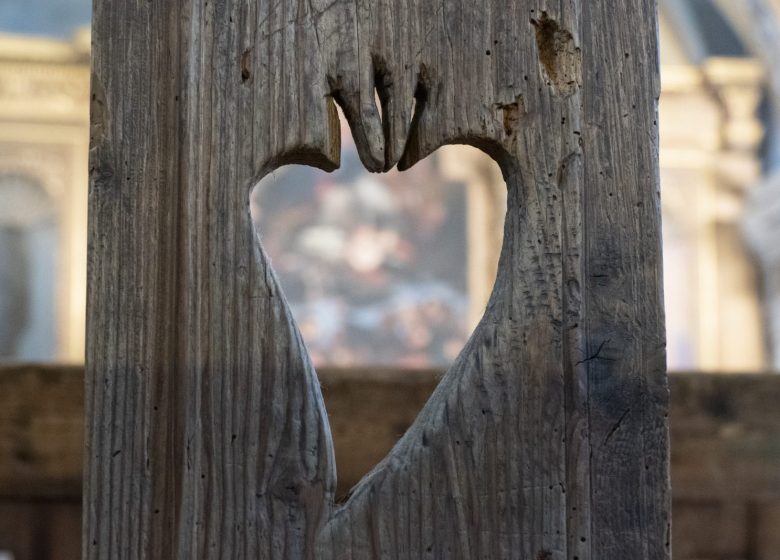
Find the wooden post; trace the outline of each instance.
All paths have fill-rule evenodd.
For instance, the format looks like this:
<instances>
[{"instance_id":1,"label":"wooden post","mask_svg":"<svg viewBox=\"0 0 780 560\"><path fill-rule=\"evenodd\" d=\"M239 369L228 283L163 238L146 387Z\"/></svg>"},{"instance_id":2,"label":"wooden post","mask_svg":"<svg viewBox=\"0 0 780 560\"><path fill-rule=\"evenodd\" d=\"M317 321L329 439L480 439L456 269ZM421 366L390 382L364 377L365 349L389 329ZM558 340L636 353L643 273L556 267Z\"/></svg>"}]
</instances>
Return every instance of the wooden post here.
<instances>
[{"instance_id":1,"label":"wooden post","mask_svg":"<svg viewBox=\"0 0 780 560\"><path fill-rule=\"evenodd\" d=\"M654 0L619 2L520 0L391 0L337 1L171 0L164 2L95 0L93 43L84 558L93 559L391 558L609 560L669 558L669 494L663 314L661 288L656 107L659 90ZM334 506L335 470L330 433L317 379L267 258L256 240L248 210L248 190L260 177L282 164L301 163L334 170L339 160L339 133L334 102L343 107L365 166L372 171L409 167L445 143L470 143L498 161L508 187L506 230L496 286L482 322L411 428L343 506Z\"/></svg>"}]
</instances>

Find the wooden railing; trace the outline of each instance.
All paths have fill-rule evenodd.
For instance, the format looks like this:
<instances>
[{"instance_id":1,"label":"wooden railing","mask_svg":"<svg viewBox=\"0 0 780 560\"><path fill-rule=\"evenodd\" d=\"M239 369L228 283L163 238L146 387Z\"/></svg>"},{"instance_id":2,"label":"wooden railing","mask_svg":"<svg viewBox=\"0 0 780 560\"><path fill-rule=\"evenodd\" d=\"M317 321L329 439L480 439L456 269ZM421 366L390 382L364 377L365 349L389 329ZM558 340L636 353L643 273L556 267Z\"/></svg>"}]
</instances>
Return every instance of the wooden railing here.
<instances>
[{"instance_id":1,"label":"wooden railing","mask_svg":"<svg viewBox=\"0 0 780 560\"><path fill-rule=\"evenodd\" d=\"M712 375L693 373L671 375L671 445L673 500L673 552L676 560L780 560L780 375ZM81 480L83 449L83 368L26 365L0 367L0 550L13 551L16 560L70 560L78 558L81 539ZM319 373L335 442L340 497L385 455L410 424L436 384L439 371L403 371L368 368L360 370L323 369Z\"/></svg>"}]
</instances>

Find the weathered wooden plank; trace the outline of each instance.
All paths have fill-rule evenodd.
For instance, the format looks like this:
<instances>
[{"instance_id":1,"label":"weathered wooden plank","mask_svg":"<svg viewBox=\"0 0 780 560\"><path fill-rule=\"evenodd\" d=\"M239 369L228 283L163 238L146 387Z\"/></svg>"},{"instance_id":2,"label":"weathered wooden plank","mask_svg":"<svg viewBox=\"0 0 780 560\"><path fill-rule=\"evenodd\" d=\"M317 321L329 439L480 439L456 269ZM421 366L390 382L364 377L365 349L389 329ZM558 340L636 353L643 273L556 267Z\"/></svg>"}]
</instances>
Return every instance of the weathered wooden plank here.
<instances>
[{"instance_id":1,"label":"weathered wooden plank","mask_svg":"<svg viewBox=\"0 0 780 560\"><path fill-rule=\"evenodd\" d=\"M653 0L615 6L574 0L566 2L377 0L356 2L227 0L220 2L116 3L98 0L94 9L93 83L85 511L85 558L386 558L668 558L668 477L657 183L657 54ZM330 169L338 165L339 134L333 101L341 103L367 169L407 168L445 143L469 143L497 159L508 186L506 232L496 286L482 322L423 410L395 448L340 507L333 506L336 481L330 432L316 376L267 259L257 244L247 209L247 190L261 175L285 163L304 163Z\"/></svg>"},{"instance_id":2,"label":"weathered wooden plank","mask_svg":"<svg viewBox=\"0 0 780 560\"><path fill-rule=\"evenodd\" d=\"M671 522L666 504L671 498L667 490L668 475L667 400L662 273L658 257L661 243L660 228L650 226L660 220L657 144L658 140L657 103L660 93L657 44L637 37L637 31L656 34L655 2L623 3L583 2L584 60L582 138L584 181L582 306L585 328L582 339L582 359L587 360L587 402L590 484L590 553L596 558L662 557L669 554Z\"/></svg>"}]
</instances>

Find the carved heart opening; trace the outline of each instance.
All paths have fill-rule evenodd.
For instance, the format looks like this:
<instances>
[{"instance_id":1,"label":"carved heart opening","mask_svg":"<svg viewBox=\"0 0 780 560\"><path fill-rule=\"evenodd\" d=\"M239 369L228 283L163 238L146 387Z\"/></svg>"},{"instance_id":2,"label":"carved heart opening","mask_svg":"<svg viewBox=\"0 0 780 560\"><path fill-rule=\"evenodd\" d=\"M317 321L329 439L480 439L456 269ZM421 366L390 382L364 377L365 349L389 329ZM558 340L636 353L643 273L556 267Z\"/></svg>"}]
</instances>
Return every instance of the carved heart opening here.
<instances>
[{"instance_id":1,"label":"carved heart opening","mask_svg":"<svg viewBox=\"0 0 780 560\"><path fill-rule=\"evenodd\" d=\"M495 280L506 208L506 188L498 165L481 151L468 145L445 146L404 173L395 169L383 174L370 174L361 164L349 127L341 116L341 168L329 173L310 166L292 165L274 170L257 184L250 197L250 212L262 245L273 266L311 358L320 371L334 439L340 496L381 460L411 424L436 382L436 373L422 374L407 368L435 368L442 371L454 361L483 312ZM374 423L370 418L376 406L391 417ZM332 367L359 369L355 375L332 371ZM388 389L404 385L404 391Z\"/></svg>"}]
</instances>

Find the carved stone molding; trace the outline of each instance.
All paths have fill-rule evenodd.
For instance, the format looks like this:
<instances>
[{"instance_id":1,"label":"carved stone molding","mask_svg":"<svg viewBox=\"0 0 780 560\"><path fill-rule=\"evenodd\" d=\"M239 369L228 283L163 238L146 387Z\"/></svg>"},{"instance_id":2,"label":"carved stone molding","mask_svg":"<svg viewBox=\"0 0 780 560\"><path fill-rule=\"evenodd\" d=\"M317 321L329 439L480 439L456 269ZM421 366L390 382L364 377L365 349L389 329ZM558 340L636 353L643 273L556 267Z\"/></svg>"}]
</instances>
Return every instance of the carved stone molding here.
<instances>
[{"instance_id":1,"label":"carved stone molding","mask_svg":"<svg viewBox=\"0 0 780 560\"><path fill-rule=\"evenodd\" d=\"M84 38L68 42L0 35L0 120L22 120L45 121L60 120L85 122L88 118L89 56L89 43L83 46Z\"/></svg>"}]
</instances>

